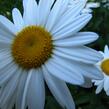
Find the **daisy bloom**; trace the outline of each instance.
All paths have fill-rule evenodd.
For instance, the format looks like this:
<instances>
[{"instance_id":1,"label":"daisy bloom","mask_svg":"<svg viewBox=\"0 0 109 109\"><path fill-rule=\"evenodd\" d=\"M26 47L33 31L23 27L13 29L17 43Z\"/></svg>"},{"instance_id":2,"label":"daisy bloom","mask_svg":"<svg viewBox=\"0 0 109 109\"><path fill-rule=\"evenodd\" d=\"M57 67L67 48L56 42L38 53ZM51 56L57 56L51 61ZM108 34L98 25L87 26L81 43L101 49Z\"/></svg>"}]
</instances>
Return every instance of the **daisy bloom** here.
<instances>
[{"instance_id":1,"label":"daisy bloom","mask_svg":"<svg viewBox=\"0 0 109 109\"><path fill-rule=\"evenodd\" d=\"M107 45L106 45L104 49L104 54L101 50L100 52L103 56L104 57L103 60L100 61L97 65L97 66L101 71L103 73L104 77L103 79L96 80L92 80L94 83L96 87L97 85L96 94L100 93L103 88L104 88L105 91L108 96L109 94L109 85L108 87L109 81L109 49Z\"/></svg>"},{"instance_id":2,"label":"daisy bloom","mask_svg":"<svg viewBox=\"0 0 109 109\"><path fill-rule=\"evenodd\" d=\"M86 4L86 0L72 0L72 4L70 0L40 0L38 4L35 0L23 0L23 5L24 11L22 16L18 9L14 8L12 12L13 23L6 18L0 14L0 84L1 88L0 93L0 109L12 109L12 106L15 104L16 109L26 109L27 106L30 109L44 109L45 99L45 90L44 81L48 86L48 87L58 102L63 108L70 109L75 109L75 104L65 82L75 85L81 85L86 86L84 78L85 77L97 79L98 78L102 78L102 74L99 71L94 65L102 59L102 55L96 51L83 45L90 43L94 41L98 38L98 34L91 32L79 32L90 20L93 16L89 13L81 13Z\"/></svg>"}]
</instances>

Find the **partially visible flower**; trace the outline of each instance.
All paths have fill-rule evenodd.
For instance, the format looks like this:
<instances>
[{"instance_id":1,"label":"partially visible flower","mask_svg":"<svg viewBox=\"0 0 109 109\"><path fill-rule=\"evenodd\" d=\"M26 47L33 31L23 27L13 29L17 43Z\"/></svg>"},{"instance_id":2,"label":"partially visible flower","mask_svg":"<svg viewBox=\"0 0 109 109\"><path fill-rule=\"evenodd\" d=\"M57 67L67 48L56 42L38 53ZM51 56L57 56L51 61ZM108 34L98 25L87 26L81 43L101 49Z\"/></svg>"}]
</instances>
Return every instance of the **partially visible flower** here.
<instances>
[{"instance_id":1,"label":"partially visible flower","mask_svg":"<svg viewBox=\"0 0 109 109\"><path fill-rule=\"evenodd\" d=\"M104 56L103 60L100 61L97 65L98 69L100 69L104 76L104 78L102 79L96 80L92 80L94 83L96 87L97 85L96 94L100 93L103 88L104 88L105 91L108 96L109 94L109 49L107 45L106 45L104 49L104 53L100 51L100 53Z\"/></svg>"}]
</instances>

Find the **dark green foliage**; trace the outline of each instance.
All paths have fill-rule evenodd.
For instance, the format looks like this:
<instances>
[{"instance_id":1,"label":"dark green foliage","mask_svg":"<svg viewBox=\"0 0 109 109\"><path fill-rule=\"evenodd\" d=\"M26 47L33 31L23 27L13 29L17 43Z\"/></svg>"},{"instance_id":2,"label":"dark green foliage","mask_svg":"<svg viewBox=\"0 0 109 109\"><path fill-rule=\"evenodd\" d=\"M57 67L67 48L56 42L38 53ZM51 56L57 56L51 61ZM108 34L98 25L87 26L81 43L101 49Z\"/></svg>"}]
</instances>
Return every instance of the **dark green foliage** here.
<instances>
[{"instance_id":1,"label":"dark green foliage","mask_svg":"<svg viewBox=\"0 0 109 109\"><path fill-rule=\"evenodd\" d=\"M69 85L69 88L71 92L75 102L77 109L109 109L109 97L106 96L105 92L100 93L99 95L95 95L95 87L89 89L85 89L80 87ZM106 8L103 6L107 3L101 3L101 7L96 9L94 9L94 14L93 18L90 22L83 30L84 31L90 31L97 32L100 36L100 38L95 42L89 45L91 47L98 50L103 50L105 44L108 44L109 46L109 10L106 6ZM11 20L11 12L14 7L16 7L20 9L22 12L22 0L0 0L0 14L1 14L7 17ZM46 93L46 102L45 109L61 109L61 108L49 91L47 88ZM101 2L101 0L98 0L98 2Z\"/></svg>"}]
</instances>

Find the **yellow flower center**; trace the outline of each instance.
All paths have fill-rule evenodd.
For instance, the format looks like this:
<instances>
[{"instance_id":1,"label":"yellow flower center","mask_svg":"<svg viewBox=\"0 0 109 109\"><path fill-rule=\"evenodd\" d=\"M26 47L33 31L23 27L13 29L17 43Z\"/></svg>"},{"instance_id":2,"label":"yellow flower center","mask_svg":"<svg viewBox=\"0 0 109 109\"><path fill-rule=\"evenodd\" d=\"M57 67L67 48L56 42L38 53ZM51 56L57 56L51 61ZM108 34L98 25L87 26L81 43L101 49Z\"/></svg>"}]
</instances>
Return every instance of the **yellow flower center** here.
<instances>
[{"instance_id":1,"label":"yellow flower center","mask_svg":"<svg viewBox=\"0 0 109 109\"><path fill-rule=\"evenodd\" d=\"M43 28L38 26L29 26L25 28L16 35L14 40L13 41L11 51L12 49L12 55L14 59L15 62L21 67L27 69L42 67L40 66L43 64L51 57L52 53L53 46L52 43L52 37L50 33Z\"/></svg>"},{"instance_id":2,"label":"yellow flower center","mask_svg":"<svg viewBox=\"0 0 109 109\"><path fill-rule=\"evenodd\" d=\"M109 75L109 59L107 59L103 61L101 65L101 68L103 72L107 75Z\"/></svg>"}]
</instances>

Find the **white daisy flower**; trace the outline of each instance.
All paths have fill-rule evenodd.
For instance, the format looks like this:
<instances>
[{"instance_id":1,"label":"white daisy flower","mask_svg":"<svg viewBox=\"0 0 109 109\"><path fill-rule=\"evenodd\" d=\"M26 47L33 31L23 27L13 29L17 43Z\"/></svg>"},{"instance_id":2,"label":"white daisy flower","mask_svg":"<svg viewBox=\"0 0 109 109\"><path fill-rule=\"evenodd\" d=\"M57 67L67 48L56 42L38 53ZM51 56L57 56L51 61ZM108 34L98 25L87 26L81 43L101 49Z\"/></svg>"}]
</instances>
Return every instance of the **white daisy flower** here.
<instances>
[{"instance_id":1,"label":"white daisy flower","mask_svg":"<svg viewBox=\"0 0 109 109\"><path fill-rule=\"evenodd\" d=\"M98 78L102 78L102 74L98 72L100 71L93 65L102 59L102 55L96 51L86 47L84 45L94 41L98 38L98 35L92 32L78 32L88 23L92 16L91 14L87 13L81 13L84 8L86 4L86 0L76 0L77 2L75 4L75 0L72 1L72 7L70 3L71 0L57 0L54 4L54 0L40 0L38 5L35 0L23 0L23 6L24 10L23 17L22 16L18 9L14 8L12 12L13 21L14 23L10 22L8 19L1 15L0 16L0 84L1 88L0 93L0 109L12 109L12 107L15 103L16 109L26 109L27 105L29 109L44 109L45 97L45 92L44 81L46 82L49 88L53 95L62 107L66 107L68 109L75 109L74 101L73 100L65 82L70 83L76 85L84 85L84 77L93 78L97 79Z\"/></svg>"},{"instance_id":2,"label":"white daisy flower","mask_svg":"<svg viewBox=\"0 0 109 109\"><path fill-rule=\"evenodd\" d=\"M97 86L96 93L96 94L100 93L103 88L104 88L105 91L108 96L109 94L109 85L108 87L109 81L109 49L107 45L106 44L104 51L104 53L100 51L101 54L103 55L104 59L100 61L97 65L97 66L102 72L104 76L104 78L99 80L93 80L94 84Z\"/></svg>"}]
</instances>

